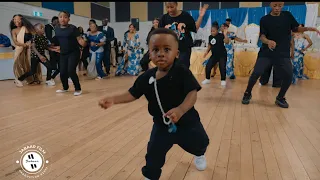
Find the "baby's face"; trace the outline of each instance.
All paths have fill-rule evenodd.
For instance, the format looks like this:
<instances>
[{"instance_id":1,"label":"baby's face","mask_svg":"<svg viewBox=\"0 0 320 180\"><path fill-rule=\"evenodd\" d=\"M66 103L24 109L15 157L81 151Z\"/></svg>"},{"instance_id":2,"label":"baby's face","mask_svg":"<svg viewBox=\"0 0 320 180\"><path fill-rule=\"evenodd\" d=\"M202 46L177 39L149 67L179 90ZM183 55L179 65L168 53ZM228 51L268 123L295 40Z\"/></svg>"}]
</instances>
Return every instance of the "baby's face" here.
<instances>
[{"instance_id":1,"label":"baby's face","mask_svg":"<svg viewBox=\"0 0 320 180\"><path fill-rule=\"evenodd\" d=\"M172 35L168 34L154 34L156 35L152 35L149 41L149 49L150 57L152 61L160 70L165 71L169 70L175 59L179 57L178 43L175 38Z\"/></svg>"},{"instance_id":2,"label":"baby's face","mask_svg":"<svg viewBox=\"0 0 320 180\"><path fill-rule=\"evenodd\" d=\"M44 25L42 24L40 25L39 25L36 27L35 27L37 34L42 35L44 35L45 29Z\"/></svg>"}]
</instances>

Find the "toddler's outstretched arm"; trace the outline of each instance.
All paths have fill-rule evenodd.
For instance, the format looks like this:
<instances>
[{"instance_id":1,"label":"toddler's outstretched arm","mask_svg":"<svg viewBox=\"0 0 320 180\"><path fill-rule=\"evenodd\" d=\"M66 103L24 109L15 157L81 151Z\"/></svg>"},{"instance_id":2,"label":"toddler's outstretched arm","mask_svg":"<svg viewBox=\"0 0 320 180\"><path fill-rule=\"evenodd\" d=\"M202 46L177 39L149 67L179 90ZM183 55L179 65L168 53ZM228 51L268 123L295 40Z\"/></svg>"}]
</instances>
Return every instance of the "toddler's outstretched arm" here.
<instances>
[{"instance_id":1,"label":"toddler's outstretched arm","mask_svg":"<svg viewBox=\"0 0 320 180\"><path fill-rule=\"evenodd\" d=\"M128 103L133 101L137 99L131 95L131 92L130 94L127 90L127 92L123 93L122 94L108 97L106 97L99 101L99 105L103 108L105 109L109 108L114 104Z\"/></svg>"}]
</instances>

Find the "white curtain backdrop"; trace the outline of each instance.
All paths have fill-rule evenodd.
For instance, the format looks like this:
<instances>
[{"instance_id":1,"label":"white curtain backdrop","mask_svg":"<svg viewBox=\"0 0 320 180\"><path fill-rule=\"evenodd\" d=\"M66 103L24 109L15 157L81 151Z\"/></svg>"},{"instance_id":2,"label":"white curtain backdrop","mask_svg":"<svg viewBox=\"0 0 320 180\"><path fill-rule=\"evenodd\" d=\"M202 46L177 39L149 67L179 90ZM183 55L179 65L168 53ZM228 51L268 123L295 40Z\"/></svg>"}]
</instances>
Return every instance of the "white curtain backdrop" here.
<instances>
[{"instance_id":1,"label":"white curtain backdrop","mask_svg":"<svg viewBox=\"0 0 320 180\"><path fill-rule=\"evenodd\" d=\"M307 27L316 27L318 15L318 8L319 4L317 3L315 4L308 4L306 5L307 9L305 25ZM308 34L313 42L313 44L312 48L320 48L320 40L319 36L315 35L317 34L313 32L306 32L306 34Z\"/></svg>"},{"instance_id":2,"label":"white curtain backdrop","mask_svg":"<svg viewBox=\"0 0 320 180\"><path fill-rule=\"evenodd\" d=\"M248 24L248 12L243 23L240 27L238 27L236 35L240 38L243 39L245 39L245 28ZM228 15L227 16L228 18Z\"/></svg>"},{"instance_id":3,"label":"white curtain backdrop","mask_svg":"<svg viewBox=\"0 0 320 180\"><path fill-rule=\"evenodd\" d=\"M197 32L198 33L191 33L193 34L193 38L194 40L199 39L205 40L206 44L208 44L208 40L210 35L211 35L211 13L208 19L207 23L204 28L202 28L200 27Z\"/></svg>"}]
</instances>

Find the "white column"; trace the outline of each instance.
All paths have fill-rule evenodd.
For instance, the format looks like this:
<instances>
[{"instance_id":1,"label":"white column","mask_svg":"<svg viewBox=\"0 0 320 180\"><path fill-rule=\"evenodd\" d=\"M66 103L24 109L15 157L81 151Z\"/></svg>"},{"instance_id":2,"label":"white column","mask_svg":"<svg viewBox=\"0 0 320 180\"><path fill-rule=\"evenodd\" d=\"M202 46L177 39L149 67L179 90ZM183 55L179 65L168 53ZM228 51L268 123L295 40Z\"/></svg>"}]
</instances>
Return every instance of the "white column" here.
<instances>
[{"instance_id":1,"label":"white column","mask_svg":"<svg viewBox=\"0 0 320 180\"><path fill-rule=\"evenodd\" d=\"M111 2L109 3L110 7L110 22L111 24L116 22L116 11L115 13L116 9L115 6L115 2Z\"/></svg>"}]
</instances>

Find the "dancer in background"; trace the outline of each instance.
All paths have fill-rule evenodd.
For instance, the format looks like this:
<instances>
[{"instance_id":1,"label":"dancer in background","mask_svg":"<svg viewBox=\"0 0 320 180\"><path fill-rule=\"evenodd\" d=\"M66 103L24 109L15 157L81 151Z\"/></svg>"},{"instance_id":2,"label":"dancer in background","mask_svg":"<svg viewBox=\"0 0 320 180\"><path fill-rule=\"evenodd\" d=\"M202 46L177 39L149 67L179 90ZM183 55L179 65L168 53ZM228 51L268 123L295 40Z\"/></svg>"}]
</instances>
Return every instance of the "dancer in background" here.
<instances>
[{"instance_id":1,"label":"dancer in background","mask_svg":"<svg viewBox=\"0 0 320 180\"><path fill-rule=\"evenodd\" d=\"M45 35L46 37L49 41L52 46L59 46L58 40L56 39L55 34L55 28L59 23L58 17L57 16L53 16L50 24L46 24L45 27ZM50 58L49 61L51 65L51 69L47 69L47 76L56 77L60 72L59 67L60 69L59 61L60 63L60 55L58 52L49 50L49 54ZM51 81L51 84L55 84L54 79L54 77Z\"/></svg>"},{"instance_id":2,"label":"dancer in background","mask_svg":"<svg viewBox=\"0 0 320 180\"><path fill-rule=\"evenodd\" d=\"M114 33L114 29L108 25L109 21L107 17L106 19L102 20L102 26L101 26L97 29L104 33L106 38L106 42L104 46L104 60L103 62L106 69L106 71L107 77L110 73L110 62L111 44L111 40L112 42L115 38Z\"/></svg>"},{"instance_id":3,"label":"dancer in background","mask_svg":"<svg viewBox=\"0 0 320 180\"><path fill-rule=\"evenodd\" d=\"M99 80L107 76L104 72L102 67L102 63L104 55L104 46L106 42L106 38L104 34L102 32L98 31L98 28L96 24L92 23L90 26L90 30L91 31L87 32L87 42L90 47L90 62L88 68L88 75L91 77L97 73L96 81L97 80Z\"/></svg>"},{"instance_id":4,"label":"dancer in background","mask_svg":"<svg viewBox=\"0 0 320 180\"><path fill-rule=\"evenodd\" d=\"M224 45L225 44L229 44L230 40L227 34L227 29L224 29L223 34L218 31L219 30L219 26L214 25L211 29L211 34L209 37L208 49L204 55L205 58L211 49L212 54L208 61L208 63L205 70L206 75L206 79L201 83L204 84L208 84L211 82L210 79L211 71L214 66L219 62L219 68L221 76L221 86L225 86L226 84L226 71L227 53L226 49Z\"/></svg>"},{"instance_id":5,"label":"dancer in background","mask_svg":"<svg viewBox=\"0 0 320 180\"><path fill-rule=\"evenodd\" d=\"M117 38L113 38L115 39L111 41L110 44L111 48L110 53L110 60L113 67L116 67L117 63L117 51L118 53L117 48Z\"/></svg>"},{"instance_id":6,"label":"dancer in background","mask_svg":"<svg viewBox=\"0 0 320 180\"><path fill-rule=\"evenodd\" d=\"M116 72L116 76L118 76L126 74L137 76L140 72L141 70L140 61L142 57L142 53L141 52L139 35L136 31L134 24L130 24L129 27L129 32L125 34L124 39L123 46L125 47L125 51L124 56L118 66Z\"/></svg>"},{"instance_id":7,"label":"dancer in background","mask_svg":"<svg viewBox=\"0 0 320 180\"><path fill-rule=\"evenodd\" d=\"M146 165L142 168L142 173L146 180L158 180L162 172L162 168L165 163L166 155L173 145L177 144L186 151L195 156L194 160L195 166L199 171L205 170L207 166L205 155L209 141L207 134L200 120L200 116L194 106L197 99L197 93L201 87L190 70L183 65L177 63L177 58L179 53L178 48L178 39L175 32L168 29L160 28L155 30L151 33L149 42L150 56L153 62L157 67L147 71L138 77L133 86L127 91L118 95L102 99L99 104L102 108L107 109L116 104L127 103L137 100L144 94L149 104L148 108L154 122L149 142L148 141L147 153L145 157L146 161ZM177 132L169 132L170 127L165 122L169 122L177 127Z\"/></svg>"},{"instance_id":8,"label":"dancer in background","mask_svg":"<svg viewBox=\"0 0 320 180\"><path fill-rule=\"evenodd\" d=\"M82 94L81 87L78 76L76 72L77 65L80 58L80 50L78 44L82 46L86 46L86 42L82 38L79 31L75 25L69 24L70 18L70 13L66 11L61 11L59 14L59 26L57 26L55 30L56 32L56 36L59 42L60 46L60 75L61 81L63 85L63 89L55 91L58 93L64 93L68 91L69 88L68 79L69 76L72 80L75 88L74 96L78 96Z\"/></svg>"},{"instance_id":9,"label":"dancer in background","mask_svg":"<svg viewBox=\"0 0 320 180\"><path fill-rule=\"evenodd\" d=\"M121 41L118 41L117 48L118 52L117 50L117 64L119 64L120 63L122 58L123 58L124 54L125 51L123 45L122 47Z\"/></svg>"},{"instance_id":10,"label":"dancer in background","mask_svg":"<svg viewBox=\"0 0 320 180\"><path fill-rule=\"evenodd\" d=\"M149 37L152 31L158 28L159 28L160 19L158 18L154 18L153 23L152 21L152 26L149 32L146 40L146 44L148 45L148 43Z\"/></svg>"},{"instance_id":11,"label":"dancer in background","mask_svg":"<svg viewBox=\"0 0 320 180\"><path fill-rule=\"evenodd\" d=\"M39 23L38 23L34 26L37 34L35 35L34 36L31 43L32 43L31 59L31 71L28 72L24 74L18 78L19 83L23 84L22 83L26 78L35 74L39 63L41 63L46 67L48 72L50 72L51 72L51 65L45 55L45 50L47 49L51 51L57 51L57 48L53 47L49 47L48 43L48 39L44 35L44 25ZM52 77L50 73L48 73L47 77L46 78L46 84L49 86L54 86L55 84L53 80L56 77Z\"/></svg>"},{"instance_id":12,"label":"dancer in background","mask_svg":"<svg viewBox=\"0 0 320 180\"><path fill-rule=\"evenodd\" d=\"M178 3L179 2L165 2L166 10L167 10L167 14L163 15L160 20L159 27L171 28L172 23L176 23L176 31L179 41L179 49L180 53L179 58L179 63L180 63L184 64L188 69L190 66L191 49L193 45L193 40L191 35L191 31L196 33L200 26L202 22L203 16L204 16L206 11L209 6L210 5L206 4L200 9L199 16L197 22L195 22L191 15L188 12L179 10L177 9Z\"/></svg>"},{"instance_id":13,"label":"dancer in background","mask_svg":"<svg viewBox=\"0 0 320 180\"><path fill-rule=\"evenodd\" d=\"M221 25L221 31L224 32L226 28L227 32L227 35L230 40L231 41L227 44L225 44L225 46L227 53L227 57L226 72L226 76L231 79L235 79L236 77L234 73L234 49L232 40L234 40L240 42L247 43L247 40L244 40L240 38L238 38L234 32L230 32L228 31L229 25L225 23Z\"/></svg>"},{"instance_id":14,"label":"dancer in background","mask_svg":"<svg viewBox=\"0 0 320 180\"><path fill-rule=\"evenodd\" d=\"M80 60L78 66L80 72L81 62L82 62L85 69L85 73L83 74L84 76L88 73L86 73L88 67L88 63L87 59L89 56L89 46L86 46L84 47L79 44L80 52ZM83 28L79 26L78 29L80 33L80 36L85 39L86 34L84 32Z\"/></svg>"},{"instance_id":15,"label":"dancer in background","mask_svg":"<svg viewBox=\"0 0 320 180\"><path fill-rule=\"evenodd\" d=\"M141 68L142 66L142 71L147 71L149 68L150 59L149 56L149 49L143 56L143 57L140 62ZM152 23L153 23L152 26L152 27L149 32L147 38L147 44L148 46L148 42L151 32L159 27L160 18L159 20L159 18L155 18Z\"/></svg>"},{"instance_id":16,"label":"dancer in background","mask_svg":"<svg viewBox=\"0 0 320 180\"><path fill-rule=\"evenodd\" d=\"M216 75L216 71L218 67L219 64L218 63L212 68L214 68L213 73L212 72L211 77L214 77ZM218 26L219 28L219 25L217 21L214 21L212 24L212 28L214 26ZM204 66L206 66L209 60L208 58L207 60L206 60L201 64ZM210 43L209 41L208 43Z\"/></svg>"},{"instance_id":17,"label":"dancer in background","mask_svg":"<svg viewBox=\"0 0 320 180\"><path fill-rule=\"evenodd\" d=\"M303 27L299 27L298 23L291 13L287 11L281 11L284 5L284 2L271 2L270 4L272 11L267 15L261 18L260 23L260 38L263 44L260 50L253 72L250 77L247 88L245 91L242 101L242 104L249 104L252 97L251 92L255 84L259 77L263 74L265 70L268 66L272 65L280 71L277 72L281 73L282 78L282 82L280 91L276 99L275 103L279 106L283 108L288 108L289 106L285 98L285 95L291 84L293 75L292 70L292 64L290 58L291 31L296 32L313 31L320 32L315 28Z\"/></svg>"},{"instance_id":18,"label":"dancer in background","mask_svg":"<svg viewBox=\"0 0 320 180\"><path fill-rule=\"evenodd\" d=\"M14 64L13 70L16 78L15 81L16 86L20 87L23 86L22 82L18 80L18 78L27 72L31 71L30 67L31 51L31 41L33 36L36 32L32 24L20 14L18 14L13 16L13 18L10 23L10 27L12 38L13 41L15 45ZM26 78L27 84L31 84L35 83L40 84L42 79L41 67L40 64L37 65L35 76Z\"/></svg>"},{"instance_id":19,"label":"dancer in background","mask_svg":"<svg viewBox=\"0 0 320 180\"><path fill-rule=\"evenodd\" d=\"M303 73L304 67L304 56L307 49L311 47L313 43L309 36L307 34L299 32L295 33L293 33L294 47L294 57L292 61L293 63L293 78L292 83L295 84L297 83L298 79L310 79ZM300 24L299 27L304 27L304 24Z\"/></svg>"}]
</instances>

